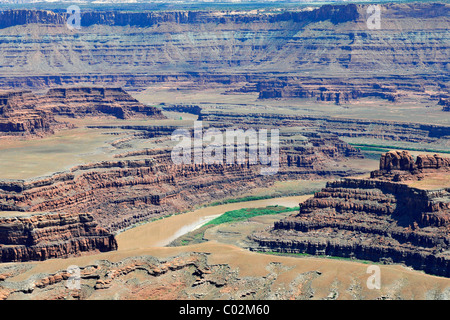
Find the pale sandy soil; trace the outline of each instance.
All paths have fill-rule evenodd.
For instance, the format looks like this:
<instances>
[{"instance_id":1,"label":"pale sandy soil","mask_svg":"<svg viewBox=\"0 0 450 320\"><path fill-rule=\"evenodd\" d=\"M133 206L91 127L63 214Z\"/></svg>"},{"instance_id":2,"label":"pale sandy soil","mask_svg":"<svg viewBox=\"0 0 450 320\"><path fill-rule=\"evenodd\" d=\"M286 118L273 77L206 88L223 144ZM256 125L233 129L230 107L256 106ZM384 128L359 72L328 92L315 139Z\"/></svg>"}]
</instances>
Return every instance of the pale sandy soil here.
<instances>
[{"instance_id":1,"label":"pale sandy soil","mask_svg":"<svg viewBox=\"0 0 450 320\"><path fill-rule=\"evenodd\" d=\"M443 174L435 173L433 174L427 174L423 180L417 181L408 181L406 182L409 186L422 189L429 189L429 190L445 188L450 188L450 175L448 174Z\"/></svg>"},{"instance_id":2,"label":"pale sandy soil","mask_svg":"<svg viewBox=\"0 0 450 320\"><path fill-rule=\"evenodd\" d=\"M339 292L339 299L373 299L384 295L392 297L397 296L406 299L420 299L437 298L430 296L435 292L450 292L450 279L428 275L421 272L411 270L399 265L380 265L382 286L381 290L369 290L365 284L370 274L367 273L368 263L310 257L278 256L252 252L232 244L221 243L215 240L193 245L180 247L160 247L154 246L165 238L169 238L181 228L194 223L205 217L244 207L256 207L274 204L293 206L311 196L300 196L238 203L200 209L189 213L175 216L142 225L119 234L117 238L119 245L118 251L64 259L56 259L39 262L33 262L25 263L35 267L9 280L16 281L22 281L37 273L53 273L59 270L63 270L72 265L85 266L91 264L95 261L105 259L115 262L134 256L149 255L161 258L169 258L185 252L200 252L209 254L208 259L209 264L226 264L238 271L241 277L251 276L256 277L267 276L274 263L281 264L277 279L271 289L276 290L282 290L291 284L298 275L310 271L320 272L320 276L315 278L311 284L315 291L314 297L327 297L330 293L330 288L336 288ZM253 218L260 222L264 218Z\"/></svg>"},{"instance_id":3,"label":"pale sandy soil","mask_svg":"<svg viewBox=\"0 0 450 320\"><path fill-rule=\"evenodd\" d=\"M139 92L130 92L135 98L144 103L153 104L165 103L170 104L197 104L208 109L220 105L229 104L226 108L227 112L231 110L244 115L249 112L258 112L303 115L311 115L344 118L378 120L395 121L411 123L411 122L448 125L450 120L441 113L442 106L424 107L431 102L413 98L405 98L400 102L394 104L380 99L363 99L340 105L336 105L332 102L319 102L313 99L290 98L286 99L258 99L258 93L253 92L247 93L226 93L231 89L241 88L246 83L237 83L230 87L230 85L212 85L201 87L189 82L185 83L163 84L157 84Z\"/></svg>"}]
</instances>

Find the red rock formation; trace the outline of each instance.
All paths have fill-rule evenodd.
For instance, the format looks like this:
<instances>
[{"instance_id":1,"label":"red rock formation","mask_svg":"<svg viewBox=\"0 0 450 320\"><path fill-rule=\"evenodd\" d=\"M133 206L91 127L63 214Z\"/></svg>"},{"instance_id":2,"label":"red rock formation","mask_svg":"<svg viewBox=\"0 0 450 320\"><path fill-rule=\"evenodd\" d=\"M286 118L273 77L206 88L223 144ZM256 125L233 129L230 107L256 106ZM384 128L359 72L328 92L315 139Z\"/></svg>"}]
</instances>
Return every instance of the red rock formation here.
<instances>
[{"instance_id":1,"label":"red rock formation","mask_svg":"<svg viewBox=\"0 0 450 320\"><path fill-rule=\"evenodd\" d=\"M275 223L272 229L254 234L251 238L259 244L258 250L264 250L284 252L301 252L305 253L347 257L375 261L402 263L430 273L450 277L450 189L432 190L431 191L412 188L407 185L387 180L391 171L407 171L419 167L424 170L437 170L449 160L436 156L421 156L415 164L408 152L389 152L381 158L379 174L386 173L383 179L346 179L327 183L326 187L309 199L300 204L299 213ZM444 174L450 174L447 170Z\"/></svg>"},{"instance_id":2,"label":"red rock formation","mask_svg":"<svg viewBox=\"0 0 450 320\"><path fill-rule=\"evenodd\" d=\"M57 129L73 127L66 123L62 123L55 120L54 115L66 117L79 117L110 116L122 119L137 118L166 119L159 108L142 104L120 88L108 88L87 87L83 88L70 88L50 89L45 96L37 96L28 91L18 92L9 92L0 94L0 135L23 135L21 136L51 134Z\"/></svg>"},{"instance_id":3,"label":"red rock formation","mask_svg":"<svg viewBox=\"0 0 450 320\"><path fill-rule=\"evenodd\" d=\"M88 251L109 251L117 249L117 244L114 236L102 228L98 227L92 216L86 213L82 214L74 213L50 213L46 214L37 214L29 216L24 216L0 217L0 262L11 262L35 260L43 260L51 258L62 258Z\"/></svg>"},{"instance_id":4,"label":"red rock formation","mask_svg":"<svg viewBox=\"0 0 450 320\"><path fill-rule=\"evenodd\" d=\"M66 88L50 89L45 96L42 97L39 102L41 108L62 116L74 117L101 116L109 115L121 119L126 119L138 117L143 117L155 119L165 119L166 117L162 115L161 110L151 106L146 106L130 96L127 92L120 88L82 87L80 88Z\"/></svg>"},{"instance_id":5,"label":"red rock formation","mask_svg":"<svg viewBox=\"0 0 450 320\"><path fill-rule=\"evenodd\" d=\"M382 155L380 159L380 169L371 172L371 178L385 179L397 181L408 180L415 180L423 178L423 174L437 172L441 172L445 173L450 172L450 158L446 158L436 154L434 155L418 155L415 162L413 158L407 151L391 151Z\"/></svg>"},{"instance_id":6,"label":"red rock formation","mask_svg":"<svg viewBox=\"0 0 450 320\"><path fill-rule=\"evenodd\" d=\"M0 95L0 135L20 135L24 136L29 135L44 135L49 133L53 133L54 129L66 126L65 124L57 122L52 113L35 108L38 101L37 97L28 91L18 91L16 92L7 92Z\"/></svg>"},{"instance_id":7,"label":"red rock formation","mask_svg":"<svg viewBox=\"0 0 450 320\"><path fill-rule=\"evenodd\" d=\"M382 155L381 154L380 163L380 170L384 170L388 171L395 170L414 170L415 166L413 157L406 151L391 151L387 153Z\"/></svg>"}]
</instances>

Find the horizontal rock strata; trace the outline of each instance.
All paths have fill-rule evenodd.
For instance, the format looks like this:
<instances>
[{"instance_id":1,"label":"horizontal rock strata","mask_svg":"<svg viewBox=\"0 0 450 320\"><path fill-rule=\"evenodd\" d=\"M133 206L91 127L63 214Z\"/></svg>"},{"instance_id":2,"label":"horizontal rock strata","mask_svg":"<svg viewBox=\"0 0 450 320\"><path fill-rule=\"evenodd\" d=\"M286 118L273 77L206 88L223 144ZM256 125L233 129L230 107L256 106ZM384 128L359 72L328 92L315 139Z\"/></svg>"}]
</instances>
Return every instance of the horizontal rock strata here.
<instances>
[{"instance_id":1,"label":"horizontal rock strata","mask_svg":"<svg viewBox=\"0 0 450 320\"><path fill-rule=\"evenodd\" d=\"M401 183L386 180L372 179L345 179L327 183L325 188L300 205L300 212L276 223L272 229L251 235L259 245L259 250L306 253L316 255L328 255L390 263L401 263L433 274L450 277L450 189L424 190L413 188ZM386 163L386 159L392 159L390 153L384 155L381 162L382 166L391 165L409 169L411 163L409 154L399 152L395 154L405 161L393 161Z\"/></svg>"},{"instance_id":2,"label":"horizontal rock strata","mask_svg":"<svg viewBox=\"0 0 450 320\"><path fill-rule=\"evenodd\" d=\"M328 138L312 138L301 145L285 144L280 152L280 168L276 175L272 176L261 175L261 169L268 166L260 164L251 164L247 161L242 164L226 164L226 162L213 164L174 164L171 158L171 149L149 150L129 152L117 156L118 161L107 161L77 166L70 171L43 178L19 181L8 180L0 181L0 209L6 211L33 212L91 212L100 225L112 231L126 228L135 223L163 215L189 209L196 205L210 202L237 195L257 186L269 185L275 181L326 176L352 174L341 170L331 170L334 163L346 157L361 157L360 152L335 138Z\"/></svg>"},{"instance_id":3,"label":"horizontal rock strata","mask_svg":"<svg viewBox=\"0 0 450 320\"><path fill-rule=\"evenodd\" d=\"M74 213L48 213L46 214L36 214L24 216L0 217L0 262L16 262L34 260L45 260L51 258L64 258L84 252L103 251L117 250L117 244L114 236L98 226L92 215L86 213L82 214Z\"/></svg>"},{"instance_id":4,"label":"horizontal rock strata","mask_svg":"<svg viewBox=\"0 0 450 320\"><path fill-rule=\"evenodd\" d=\"M16 91L0 93L0 136L12 136L17 135L24 136L52 134L54 130L71 127L69 124L55 120L54 115L72 118L86 117L109 116L120 119L139 118L164 119L160 109L152 106L146 106L130 96L127 92L120 88L82 87L78 88L65 88L51 89L43 96L38 96L28 91Z\"/></svg>"},{"instance_id":5,"label":"horizontal rock strata","mask_svg":"<svg viewBox=\"0 0 450 320\"><path fill-rule=\"evenodd\" d=\"M83 83L143 88L156 83L181 83L192 82L192 87L217 83L226 84L245 82L242 91L258 92L261 98L277 98L304 97L339 103L365 98L379 98L394 102L407 95L421 95L437 103L440 96L448 96L448 30L449 5L444 3L413 3L380 4L382 15L382 33L367 27L367 4L327 5L312 9L279 12L221 12L191 11L164 12L82 11L81 32L72 33L66 28L67 13L41 10L5 10L0 12L0 51L4 53L0 58L0 65L3 71L0 77L0 86L7 88L45 88ZM50 23L55 30L55 34L48 34L47 27ZM23 34L11 33L14 28L24 29ZM39 67L30 59L39 56ZM26 33L43 35L38 37L26 37Z\"/></svg>"}]
</instances>

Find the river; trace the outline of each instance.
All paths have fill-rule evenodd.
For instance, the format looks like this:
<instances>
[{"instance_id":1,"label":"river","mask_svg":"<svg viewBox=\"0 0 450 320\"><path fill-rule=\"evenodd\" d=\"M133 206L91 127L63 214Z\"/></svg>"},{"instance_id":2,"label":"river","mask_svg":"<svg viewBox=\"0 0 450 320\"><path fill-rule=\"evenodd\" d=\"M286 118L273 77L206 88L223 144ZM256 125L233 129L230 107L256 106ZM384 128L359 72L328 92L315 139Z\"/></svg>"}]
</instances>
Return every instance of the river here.
<instances>
[{"instance_id":1,"label":"river","mask_svg":"<svg viewBox=\"0 0 450 320\"><path fill-rule=\"evenodd\" d=\"M175 215L159 220L147 223L125 231L116 236L119 249L119 251L153 247L164 247L177 238L200 227L206 223L228 211L246 208L254 208L275 205L290 207L295 207L312 195L305 196L297 196L250 201L226 204L222 205L201 208L187 213Z\"/></svg>"}]
</instances>

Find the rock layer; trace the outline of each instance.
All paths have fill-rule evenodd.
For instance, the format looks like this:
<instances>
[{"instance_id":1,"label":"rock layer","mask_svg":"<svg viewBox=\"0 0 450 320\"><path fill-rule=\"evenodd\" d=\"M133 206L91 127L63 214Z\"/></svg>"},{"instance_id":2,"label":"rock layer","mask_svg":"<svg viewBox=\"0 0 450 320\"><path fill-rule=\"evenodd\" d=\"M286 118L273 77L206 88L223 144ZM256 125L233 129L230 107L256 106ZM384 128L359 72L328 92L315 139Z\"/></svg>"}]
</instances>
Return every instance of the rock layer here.
<instances>
[{"instance_id":1,"label":"rock layer","mask_svg":"<svg viewBox=\"0 0 450 320\"><path fill-rule=\"evenodd\" d=\"M450 277L450 189L424 190L413 188L401 183L390 181L386 179L345 179L328 183L324 189L300 205L300 212L276 223L273 228L253 235L252 239L259 243L259 250L283 252L298 252L319 255L337 256L389 263L403 263L416 269L443 276ZM382 157L381 168L408 170L414 164L407 152L390 152Z\"/></svg>"},{"instance_id":2,"label":"rock layer","mask_svg":"<svg viewBox=\"0 0 450 320\"><path fill-rule=\"evenodd\" d=\"M18 135L23 136L51 134L58 129L72 127L68 124L54 120L55 115L72 118L77 117L86 117L109 116L120 119L139 118L166 119L159 108L151 106L146 106L130 96L127 92L120 88L82 87L76 88L65 88L51 89L43 96L38 96L28 91L16 91L0 94L0 136L11 136Z\"/></svg>"},{"instance_id":3,"label":"rock layer","mask_svg":"<svg viewBox=\"0 0 450 320\"><path fill-rule=\"evenodd\" d=\"M73 255L77 255L83 252L104 251L117 250L117 244L114 236L102 228L98 227L92 215L86 213L82 214L74 213L48 213L46 214L35 214L30 216L0 217L0 262L17 262L33 260L45 260L51 258L64 258Z\"/></svg>"},{"instance_id":4,"label":"rock layer","mask_svg":"<svg viewBox=\"0 0 450 320\"><path fill-rule=\"evenodd\" d=\"M416 160L414 161L413 157L406 151L398 152L400 151L391 151L382 155L380 159L380 169L371 172L371 178L386 179L395 181L412 180L419 180L424 178L424 174L431 173L437 173L442 172L442 174L450 174L450 158L443 157L437 154L431 155L418 155Z\"/></svg>"},{"instance_id":5,"label":"rock layer","mask_svg":"<svg viewBox=\"0 0 450 320\"><path fill-rule=\"evenodd\" d=\"M67 13L33 10L6 10L0 12L0 51L4 53L0 58L0 65L3 71L0 77L0 86L11 88L46 88L50 86L72 85L80 82L100 85L113 84L128 87L145 87L155 83L192 81L195 85L213 83L227 84L245 82L245 88L259 92L261 98L288 97L308 97L340 103L365 97L379 97L393 102L403 95L420 93L437 102L437 96L448 95L448 27L449 5L440 3L381 4L382 30L369 30L367 26L367 4L326 5L318 8L280 12L235 12L219 11L211 12L193 11L159 12L91 11L82 13L80 32L70 32L65 25ZM25 31L21 35L10 31L14 28ZM43 35L28 38L27 33ZM50 24L53 30L50 34L47 29Z\"/></svg>"},{"instance_id":6,"label":"rock layer","mask_svg":"<svg viewBox=\"0 0 450 320\"><path fill-rule=\"evenodd\" d=\"M228 164L226 162L213 164L175 164L171 158L171 149L147 150L119 155L117 161L106 161L73 167L70 172L61 173L45 178L39 178L27 181L0 181L0 209L6 211L35 212L91 212L101 226L113 231L126 228L135 223L156 217L189 209L195 205L202 204L238 195L254 187L268 185L278 180L287 180L335 175L346 175L352 173L332 168L335 163L347 156L360 157L358 151L335 138L312 138L302 146L285 145L280 152L280 167L276 175L270 176L261 175L261 169L266 166L258 163Z\"/></svg>"},{"instance_id":7,"label":"rock layer","mask_svg":"<svg viewBox=\"0 0 450 320\"><path fill-rule=\"evenodd\" d=\"M0 135L44 135L49 133L53 133L55 128L64 127L65 125L56 121L52 113L36 108L36 105L38 101L37 97L30 92L25 91L23 92L9 92L0 94Z\"/></svg>"},{"instance_id":8,"label":"rock layer","mask_svg":"<svg viewBox=\"0 0 450 320\"><path fill-rule=\"evenodd\" d=\"M120 88L84 87L80 88L66 88L50 89L45 96L39 100L40 107L51 111L51 112L62 116L75 117L97 116L108 115L120 119L126 119L139 117L143 117L155 119L165 119L160 110L152 106L146 106L130 96L127 92Z\"/></svg>"}]
</instances>

